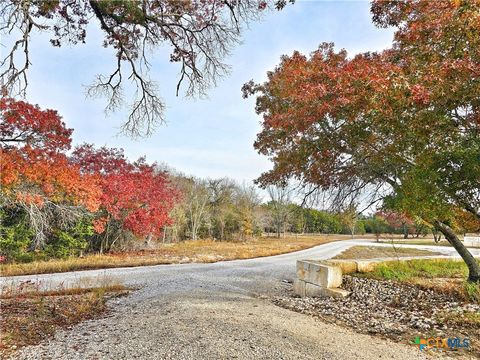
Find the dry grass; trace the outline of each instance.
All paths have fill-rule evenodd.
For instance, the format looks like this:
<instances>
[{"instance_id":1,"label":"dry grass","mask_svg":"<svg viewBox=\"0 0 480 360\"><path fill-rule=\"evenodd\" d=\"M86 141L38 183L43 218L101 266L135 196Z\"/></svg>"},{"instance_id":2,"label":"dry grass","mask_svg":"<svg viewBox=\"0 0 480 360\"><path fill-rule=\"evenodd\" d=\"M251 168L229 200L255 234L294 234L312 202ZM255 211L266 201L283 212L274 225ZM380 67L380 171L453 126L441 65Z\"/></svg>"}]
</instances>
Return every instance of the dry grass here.
<instances>
[{"instance_id":1,"label":"dry grass","mask_svg":"<svg viewBox=\"0 0 480 360\"><path fill-rule=\"evenodd\" d=\"M383 243L394 244L404 244L415 245L436 246L445 246L450 247L452 246L447 240L443 239L436 243L433 239L429 238L416 238L414 239L390 239L388 240L382 239L379 241ZM477 246L469 246L469 248L480 248Z\"/></svg>"},{"instance_id":2,"label":"dry grass","mask_svg":"<svg viewBox=\"0 0 480 360\"><path fill-rule=\"evenodd\" d=\"M442 255L442 254L425 250L416 249L410 248L384 247L376 246L355 246L346 250L333 258L336 259L364 259L387 258L407 257L416 256L429 256Z\"/></svg>"},{"instance_id":3,"label":"dry grass","mask_svg":"<svg viewBox=\"0 0 480 360\"><path fill-rule=\"evenodd\" d=\"M339 240L351 239L346 235L325 235L323 236L294 236L283 238L261 238L243 242L233 242L206 240L188 241L172 244L166 244L154 250L101 255L89 255L82 258L72 258L63 260L37 261L29 263L5 264L0 265L0 275L9 276L50 273L97 269L165 264L187 263L191 262L208 263L226 260L243 259L276 255L306 249L318 245Z\"/></svg>"},{"instance_id":4,"label":"dry grass","mask_svg":"<svg viewBox=\"0 0 480 360\"><path fill-rule=\"evenodd\" d=\"M465 279L455 278L436 278L414 277L404 281L418 286L423 289L430 289L441 293L448 294L462 301L480 304L480 285L466 282ZM477 323L480 327L480 318L478 318Z\"/></svg>"},{"instance_id":5,"label":"dry grass","mask_svg":"<svg viewBox=\"0 0 480 360\"><path fill-rule=\"evenodd\" d=\"M392 244L401 244L416 245L437 246L451 246L451 245L448 241L443 239L438 242L436 242L432 239L396 239L398 240L390 241L380 241L382 242Z\"/></svg>"},{"instance_id":6,"label":"dry grass","mask_svg":"<svg viewBox=\"0 0 480 360\"><path fill-rule=\"evenodd\" d=\"M0 303L2 318L0 325L0 357L4 357L18 349L25 346L38 344L45 339L52 337L58 328L68 328L82 321L100 316L107 310L106 299L112 296L119 296L127 293L128 289L121 285L107 285L103 287L86 289L82 288L58 289L44 292L38 290L37 285L30 282L25 282L15 288L4 289L0 298Z\"/></svg>"},{"instance_id":7,"label":"dry grass","mask_svg":"<svg viewBox=\"0 0 480 360\"><path fill-rule=\"evenodd\" d=\"M476 329L477 333L480 336L480 313L466 313L446 312L438 314L437 318L442 322L448 325L453 326L459 326L466 330L468 328ZM478 339L477 335L475 338Z\"/></svg>"}]
</instances>

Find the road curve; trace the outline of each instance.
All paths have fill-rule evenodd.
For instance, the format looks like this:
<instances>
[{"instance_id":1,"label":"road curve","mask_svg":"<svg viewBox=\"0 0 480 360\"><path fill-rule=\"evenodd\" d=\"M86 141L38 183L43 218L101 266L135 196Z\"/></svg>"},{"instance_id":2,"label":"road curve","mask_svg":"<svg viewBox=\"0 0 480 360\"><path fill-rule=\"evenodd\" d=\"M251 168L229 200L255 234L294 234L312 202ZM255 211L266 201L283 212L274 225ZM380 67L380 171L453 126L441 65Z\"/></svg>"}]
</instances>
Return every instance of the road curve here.
<instances>
[{"instance_id":1,"label":"road curve","mask_svg":"<svg viewBox=\"0 0 480 360\"><path fill-rule=\"evenodd\" d=\"M132 268L122 268L6 278L1 278L0 285L29 280L40 282L45 287L55 286L62 283L66 286L92 284L99 281L117 281L140 288L127 297L111 301L112 311L108 317L82 323L67 331L59 331L51 341L35 346L26 348L15 354L15 359L241 359L416 359L427 358L415 347L356 333L336 325L327 324L308 316L277 307L270 302L268 298L284 291L294 277L296 260L308 258L323 259L332 257L351 246L372 243L368 240L345 240L321 245L310 249L271 257L203 264L162 265ZM435 247L436 251L452 256L452 248Z\"/></svg>"}]
</instances>

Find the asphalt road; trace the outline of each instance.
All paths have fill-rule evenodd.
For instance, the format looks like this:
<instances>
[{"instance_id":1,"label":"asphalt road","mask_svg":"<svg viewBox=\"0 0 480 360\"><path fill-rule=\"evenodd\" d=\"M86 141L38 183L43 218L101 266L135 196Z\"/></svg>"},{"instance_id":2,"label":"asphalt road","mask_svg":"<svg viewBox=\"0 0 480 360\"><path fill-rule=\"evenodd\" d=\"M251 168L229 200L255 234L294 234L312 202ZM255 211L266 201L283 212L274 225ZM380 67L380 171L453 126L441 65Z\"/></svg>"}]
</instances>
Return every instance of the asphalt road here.
<instances>
[{"instance_id":1,"label":"asphalt road","mask_svg":"<svg viewBox=\"0 0 480 360\"><path fill-rule=\"evenodd\" d=\"M111 301L112 312L107 317L82 323L67 331L59 331L53 340L37 346L26 348L16 354L14 359L246 359L421 359L424 355L415 347L356 333L336 325L323 323L308 316L277 307L270 302L269 298L285 291L295 277L295 264L298 259L324 259L332 257L349 247L370 242L365 240L349 240L325 244L306 250L272 257L204 264L163 265L133 268L124 268L9 278L1 278L0 285L4 286L12 282L29 280L40 282L43 287L68 286L90 286L100 282L118 282L140 288L127 297ZM451 248L434 247L435 251L450 255L454 254ZM410 246L425 249L432 248L424 246Z\"/></svg>"}]
</instances>

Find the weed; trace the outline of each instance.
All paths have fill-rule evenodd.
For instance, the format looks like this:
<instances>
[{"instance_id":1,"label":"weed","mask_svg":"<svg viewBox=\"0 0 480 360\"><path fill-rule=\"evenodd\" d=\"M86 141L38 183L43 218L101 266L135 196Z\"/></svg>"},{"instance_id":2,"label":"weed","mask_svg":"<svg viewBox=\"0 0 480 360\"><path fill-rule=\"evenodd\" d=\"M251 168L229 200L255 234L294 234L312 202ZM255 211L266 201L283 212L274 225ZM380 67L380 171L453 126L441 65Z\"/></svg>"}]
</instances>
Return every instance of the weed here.
<instances>
[{"instance_id":1,"label":"weed","mask_svg":"<svg viewBox=\"0 0 480 360\"><path fill-rule=\"evenodd\" d=\"M480 283L474 283L466 281L464 284L464 288L469 298L472 302L476 302L480 303ZM480 313L476 315L478 315L478 321L480 325Z\"/></svg>"}]
</instances>

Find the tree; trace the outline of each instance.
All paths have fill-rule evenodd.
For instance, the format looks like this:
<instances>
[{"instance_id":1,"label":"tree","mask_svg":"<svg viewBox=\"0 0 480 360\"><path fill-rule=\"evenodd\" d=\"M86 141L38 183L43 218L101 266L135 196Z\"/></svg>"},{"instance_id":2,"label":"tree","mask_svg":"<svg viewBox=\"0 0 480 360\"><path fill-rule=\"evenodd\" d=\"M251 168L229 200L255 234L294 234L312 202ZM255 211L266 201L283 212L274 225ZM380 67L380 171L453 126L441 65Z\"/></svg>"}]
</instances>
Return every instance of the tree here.
<instances>
[{"instance_id":1,"label":"tree","mask_svg":"<svg viewBox=\"0 0 480 360\"><path fill-rule=\"evenodd\" d=\"M237 211L237 220L239 224L240 235L242 240L248 239L253 235L258 233L259 226L259 220L254 216L256 215L255 210L260 204L260 199L254 185L248 186L243 184L241 185L237 185L235 197L235 207Z\"/></svg>"},{"instance_id":2,"label":"tree","mask_svg":"<svg viewBox=\"0 0 480 360\"><path fill-rule=\"evenodd\" d=\"M289 205L291 201L290 200L290 190L285 186L268 186L267 189L270 198L270 202L267 204L270 211L273 224L277 234L277 237L280 238L281 232L285 233L286 227L289 219L290 213Z\"/></svg>"},{"instance_id":3,"label":"tree","mask_svg":"<svg viewBox=\"0 0 480 360\"><path fill-rule=\"evenodd\" d=\"M404 238L407 239L409 234L414 231L414 221L407 216L407 215L403 213L399 213L392 211L381 211L377 213L386 221L392 232L397 233L402 233Z\"/></svg>"},{"instance_id":4,"label":"tree","mask_svg":"<svg viewBox=\"0 0 480 360\"><path fill-rule=\"evenodd\" d=\"M336 214L324 210L308 209L306 211L306 219L308 232L317 233L315 232L326 234L338 234L342 232L342 226L340 217Z\"/></svg>"},{"instance_id":5,"label":"tree","mask_svg":"<svg viewBox=\"0 0 480 360\"><path fill-rule=\"evenodd\" d=\"M388 230L388 224L384 217L383 218L382 214L377 212L377 213L373 215L365 220L365 227L367 232L375 234L376 240L378 242L381 234L387 232Z\"/></svg>"},{"instance_id":6,"label":"tree","mask_svg":"<svg viewBox=\"0 0 480 360\"><path fill-rule=\"evenodd\" d=\"M201 228L207 221L209 215L208 208L210 195L207 186L206 182L200 179L190 178L184 178L179 186L183 197L183 205L187 221L187 225L190 239L197 240L199 236L199 232Z\"/></svg>"},{"instance_id":7,"label":"tree","mask_svg":"<svg viewBox=\"0 0 480 360\"><path fill-rule=\"evenodd\" d=\"M308 225L306 217L306 209L301 206L291 202L288 206L288 211L290 215L290 231L296 233L304 233Z\"/></svg>"},{"instance_id":8,"label":"tree","mask_svg":"<svg viewBox=\"0 0 480 360\"><path fill-rule=\"evenodd\" d=\"M268 74L268 81L263 84L247 83L243 88L245 95L258 93L256 111L263 116L263 127L255 143L256 149L273 160L274 168L260 177L258 181L263 186L284 182L292 177L323 190L335 189L344 194L369 194L372 204L383 201L384 206L413 218L418 217L440 231L455 248L469 268L469 281L480 281L480 266L455 233L459 215L468 213L478 223L480 219L480 86L478 64L480 57L478 1L402 1L390 2L377 0L372 3L373 20L379 26L393 26L397 28L392 48L379 53L363 53L349 59L345 50L335 52L333 44L323 44L307 58L296 51L292 56L284 56L276 69Z\"/></svg>"},{"instance_id":9,"label":"tree","mask_svg":"<svg viewBox=\"0 0 480 360\"><path fill-rule=\"evenodd\" d=\"M148 165L143 157L132 163L126 159L122 149L114 149L105 148L95 149L92 145L86 144L76 148L72 155L72 162L78 165L83 173L98 176L102 191L100 208L96 215L94 223L95 229L99 234L103 234L100 246L101 251L110 249L123 235L126 230L137 236L148 237L160 235L165 225L169 225L171 221L169 214L177 200L178 196L177 192L168 179L166 173L155 171L155 165Z\"/></svg>"},{"instance_id":10,"label":"tree","mask_svg":"<svg viewBox=\"0 0 480 360\"><path fill-rule=\"evenodd\" d=\"M355 232L357 228L358 218L357 207L355 204L351 204L339 214L342 224L348 231L351 235L352 239L354 238Z\"/></svg>"},{"instance_id":11,"label":"tree","mask_svg":"<svg viewBox=\"0 0 480 360\"><path fill-rule=\"evenodd\" d=\"M177 86L177 95L183 81L187 83L186 95L203 95L210 86L216 84L218 78L228 73L229 67L224 62L224 58L230 53L232 46L238 44L243 26L256 19L269 7L284 8L287 0L241 0L182 1L166 0L134 0L112 1L82 0L78 1L62 0L7 0L0 7L0 30L5 37L10 36L10 49L0 63L2 68L0 80L3 85L2 93L11 95L25 94L28 81L27 73L31 62L29 50L30 36L35 31L49 33L51 45L57 47L67 44L74 45L86 42L87 29L90 23L100 27L104 35L103 47L114 48L116 53L112 73L99 75L88 91L89 96L103 96L107 98L106 111L113 111L124 103L124 84L126 79L133 82L135 96L130 103L130 114L122 129L135 136L151 133L155 125L163 122L164 103L159 96L156 83L148 77L151 50L167 45L171 46L170 61L180 64L180 76Z\"/></svg>"},{"instance_id":12,"label":"tree","mask_svg":"<svg viewBox=\"0 0 480 360\"><path fill-rule=\"evenodd\" d=\"M234 208L234 194L236 186L234 182L226 178L208 180L208 186L210 193L210 198L209 205L213 227L212 232L215 239L225 240L227 235L225 230L226 230L228 220L233 216Z\"/></svg>"},{"instance_id":13,"label":"tree","mask_svg":"<svg viewBox=\"0 0 480 360\"><path fill-rule=\"evenodd\" d=\"M57 112L52 110L42 110L37 106L3 97L0 101L0 141L2 145L0 152L0 166L1 206L10 214L19 212L19 216L24 217L33 231L33 239L30 245L31 250L44 248L49 240L51 242L58 238L53 233L66 230L77 223L85 216L87 211L94 211L98 208L100 191L96 177L81 173L79 167L70 163L66 153L70 147L72 130L66 128Z\"/></svg>"}]
</instances>

